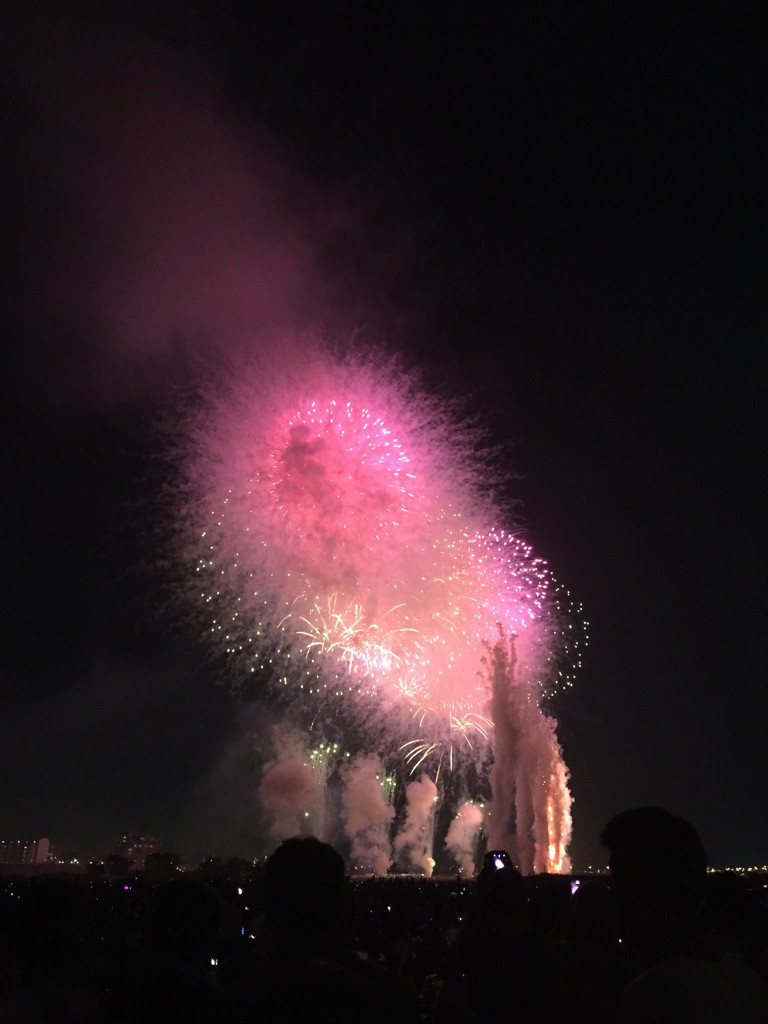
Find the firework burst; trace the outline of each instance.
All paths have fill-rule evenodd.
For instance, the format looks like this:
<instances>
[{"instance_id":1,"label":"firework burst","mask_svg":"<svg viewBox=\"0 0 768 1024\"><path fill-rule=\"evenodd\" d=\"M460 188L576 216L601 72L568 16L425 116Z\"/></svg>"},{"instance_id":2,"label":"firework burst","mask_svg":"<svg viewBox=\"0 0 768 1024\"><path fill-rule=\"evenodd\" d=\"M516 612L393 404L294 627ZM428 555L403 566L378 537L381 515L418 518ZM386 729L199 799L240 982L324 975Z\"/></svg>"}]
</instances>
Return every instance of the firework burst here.
<instances>
[{"instance_id":1,"label":"firework burst","mask_svg":"<svg viewBox=\"0 0 768 1024\"><path fill-rule=\"evenodd\" d=\"M206 630L238 665L308 709L337 701L347 716L353 708L407 709L411 726L397 739L392 717L387 719L393 742L410 774L431 763L436 777L459 760L485 758L494 730L489 675L483 668L483 651L502 634L514 638L517 677L536 698L569 681L584 644L562 612L567 598L553 583L546 565L521 538L496 526L499 511L488 497L487 466L477 451L474 432L463 427L438 400L422 393L395 367L370 360L334 357L318 346L304 346L299 360L264 363L225 377L203 395L187 423L180 522L184 557L196 566L196 602L206 615Z\"/></svg>"}]
</instances>

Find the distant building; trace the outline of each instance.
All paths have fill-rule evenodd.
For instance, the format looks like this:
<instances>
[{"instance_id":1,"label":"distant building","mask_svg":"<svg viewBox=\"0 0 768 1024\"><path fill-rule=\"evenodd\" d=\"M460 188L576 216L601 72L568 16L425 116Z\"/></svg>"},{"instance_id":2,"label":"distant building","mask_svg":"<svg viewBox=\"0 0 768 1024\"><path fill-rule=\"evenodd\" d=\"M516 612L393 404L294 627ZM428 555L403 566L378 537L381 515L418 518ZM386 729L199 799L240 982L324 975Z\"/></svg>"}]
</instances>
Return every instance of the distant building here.
<instances>
[{"instance_id":1,"label":"distant building","mask_svg":"<svg viewBox=\"0 0 768 1024\"><path fill-rule=\"evenodd\" d=\"M0 865L16 866L45 864L48 860L50 844L49 838L41 838L33 840L0 840Z\"/></svg>"},{"instance_id":2,"label":"distant building","mask_svg":"<svg viewBox=\"0 0 768 1024\"><path fill-rule=\"evenodd\" d=\"M138 835L127 831L117 852L119 855L129 858L139 868L143 867L145 859L149 854L161 852L163 845L162 840L156 837Z\"/></svg>"}]
</instances>

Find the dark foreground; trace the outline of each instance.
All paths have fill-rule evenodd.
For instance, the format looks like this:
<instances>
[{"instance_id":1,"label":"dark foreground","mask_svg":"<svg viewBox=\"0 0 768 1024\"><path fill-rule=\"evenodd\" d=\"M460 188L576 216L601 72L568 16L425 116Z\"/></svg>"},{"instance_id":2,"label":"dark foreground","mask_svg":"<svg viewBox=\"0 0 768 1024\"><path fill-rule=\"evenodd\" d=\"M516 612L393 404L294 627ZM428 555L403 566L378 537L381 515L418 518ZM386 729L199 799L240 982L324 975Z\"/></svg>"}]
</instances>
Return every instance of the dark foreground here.
<instances>
[{"instance_id":1,"label":"dark foreground","mask_svg":"<svg viewBox=\"0 0 768 1024\"><path fill-rule=\"evenodd\" d=\"M262 883L257 875L248 874L152 882L145 879L93 880L84 878L0 879L0 1022L145 1024L150 1021L229 1022L332 1018L340 1024L347 1020L471 1024L492 1014L510 1022L594 1023L619 1020L619 995L643 969L639 953L622 933L609 878L528 877L520 890L499 888L483 906L476 882L403 878L351 880L346 884L342 912L326 945L306 954L300 927L277 948L264 920ZM736 956L768 979L768 878L709 875L706 913L709 957Z\"/></svg>"}]
</instances>

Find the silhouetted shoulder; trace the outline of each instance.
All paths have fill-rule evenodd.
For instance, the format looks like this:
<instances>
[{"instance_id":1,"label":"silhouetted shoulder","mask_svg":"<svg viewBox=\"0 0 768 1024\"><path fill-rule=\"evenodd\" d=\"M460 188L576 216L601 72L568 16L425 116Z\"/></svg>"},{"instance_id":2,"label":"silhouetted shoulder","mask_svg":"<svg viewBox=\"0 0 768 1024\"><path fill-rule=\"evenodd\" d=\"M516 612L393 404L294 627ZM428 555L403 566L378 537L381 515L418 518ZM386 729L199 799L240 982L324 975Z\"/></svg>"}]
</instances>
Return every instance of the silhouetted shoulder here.
<instances>
[{"instance_id":1,"label":"silhouetted shoulder","mask_svg":"<svg viewBox=\"0 0 768 1024\"><path fill-rule=\"evenodd\" d=\"M735 954L722 953L712 960L681 955L670 957L639 976L626 990L622 998L620 1019L623 1024L646 1024L650 1021L667 1022L671 1024L764 1024L768 1019L768 991L757 974Z\"/></svg>"},{"instance_id":2,"label":"silhouetted shoulder","mask_svg":"<svg viewBox=\"0 0 768 1024\"><path fill-rule=\"evenodd\" d=\"M271 971L263 973L254 989L257 1004L265 1024L281 1024L293 1020L327 1020L339 1024L392 1024L415 1024L419 1020L417 1003L409 988L401 979L386 968L363 961L353 954L274 964Z\"/></svg>"}]
</instances>

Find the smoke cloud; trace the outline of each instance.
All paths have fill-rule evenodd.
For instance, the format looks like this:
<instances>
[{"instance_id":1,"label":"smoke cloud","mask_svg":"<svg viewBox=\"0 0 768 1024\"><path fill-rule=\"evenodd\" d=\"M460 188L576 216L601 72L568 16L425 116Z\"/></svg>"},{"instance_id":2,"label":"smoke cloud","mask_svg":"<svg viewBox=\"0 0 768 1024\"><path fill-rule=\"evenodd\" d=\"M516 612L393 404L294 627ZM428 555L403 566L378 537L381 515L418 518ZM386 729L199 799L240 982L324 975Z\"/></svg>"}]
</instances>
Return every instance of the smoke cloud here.
<instances>
[{"instance_id":1,"label":"smoke cloud","mask_svg":"<svg viewBox=\"0 0 768 1024\"><path fill-rule=\"evenodd\" d=\"M483 811L475 804L471 802L465 802L460 807L450 826L445 838L445 845L456 861L462 875L470 876L474 873L477 844L480 828L483 822Z\"/></svg>"},{"instance_id":2,"label":"smoke cloud","mask_svg":"<svg viewBox=\"0 0 768 1024\"><path fill-rule=\"evenodd\" d=\"M261 804L269 819L269 836L277 843L294 836L311 834L323 839L324 818L322 807L324 800L323 782L311 766L306 746L301 736L289 727L278 725L273 728L273 740L275 748L275 758L265 772L259 787L259 797Z\"/></svg>"},{"instance_id":3,"label":"smoke cloud","mask_svg":"<svg viewBox=\"0 0 768 1024\"><path fill-rule=\"evenodd\" d=\"M523 873L570 870L570 863L565 852L571 836L571 796L568 785L568 773L556 734L556 721L544 713L539 704L539 692L518 656L515 637L507 641L503 636L493 650L491 662L491 713L494 723L494 762L491 772L492 801L487 824L489 848L509 850Z\"/></svg>"},{"instance_id":4,"label":"smoke cloud","mask_svg":"<svg viewBox=\"0 0 768 1024\"><path fill-rule=\"evenodd\" d=\"M437 787L430 778L424 776L409 783L406 789L406 817L394 841L394 855L404 866L417 871L423 871L426 876L430 878L434 866L433 853L435 807L437 798Z\"/></svg>"},{"instance_id":5,"label":"smoke cloud","mask_svg":"<svg viewBox=\"0 0 768 1024\"><path fill-rule=\"evenodd\" d=\"M7 168L0 194L18 306L14 312L25 341L16 347L13 370L59 406L107 411L148 395L159 395L192 372L199 361L281 347L283 336L317 328L339 329L341 285L320 255L340 232L354 244L354 217L295 168L271 133L239 115L208 58L188 45L161 46L127 16L87 17L72 4L12 4L4 18L4 39L0 47L0 87L4 88Z\"/></svg>"},{"instance_id":6,"label":"smoke cloud","mask_svg":"<svg viewBox=\"0 0 768 1024\"><path fill-rule=\"evenodd\" d=\"M384 773L381 761L373 755L354 758L344 770L343 812L345 833L351 844L351 862L356 867L383 876L392 863L392 853L389 835L390 825L394 817L394 809L385 799L382 787Z\"/></svg>"},{"instance_id":7,"label":"smoke cloud","mask_svg":"<svg viewBox=\"0 0 768 1024\"><path fill-rule=\"evenodd\" d=\"M520 773L519 747L521 736L520 714L521 710L518 694L512 691L515 684L516 653L513 646L509 648L500 643L493 651L491 702L491 717L494 723L494 761L491 772L492 802L488 812L487 828L489 849L505 849L514 855L518 853L518 844L515 832L515 800L517 793L521 799L528 793L521 784Z\"/></svg>"}]
</instances>

